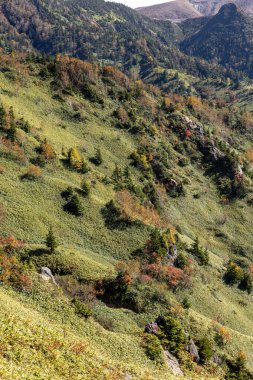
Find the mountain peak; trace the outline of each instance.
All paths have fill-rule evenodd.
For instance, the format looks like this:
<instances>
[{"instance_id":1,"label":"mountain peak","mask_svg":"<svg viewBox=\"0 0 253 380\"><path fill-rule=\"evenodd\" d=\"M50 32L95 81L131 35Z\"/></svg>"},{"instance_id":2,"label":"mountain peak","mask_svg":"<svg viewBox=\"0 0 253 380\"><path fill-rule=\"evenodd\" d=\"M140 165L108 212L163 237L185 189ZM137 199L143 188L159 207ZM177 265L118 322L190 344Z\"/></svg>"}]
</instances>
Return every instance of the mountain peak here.
<instances>
[{"instance_id":1,"label":"mountain peak","mask_svg":"<svg viewBox=\"0 0 253 380\"><path fill-rule=\"evenodd\" d=\"M232 3L227 3L229 4L224 4L220 9L219 14L224 14L228 15L229 13L229 15L237 13L239 13L239 10L236 4Z\"/></svg>"}]
</instances>

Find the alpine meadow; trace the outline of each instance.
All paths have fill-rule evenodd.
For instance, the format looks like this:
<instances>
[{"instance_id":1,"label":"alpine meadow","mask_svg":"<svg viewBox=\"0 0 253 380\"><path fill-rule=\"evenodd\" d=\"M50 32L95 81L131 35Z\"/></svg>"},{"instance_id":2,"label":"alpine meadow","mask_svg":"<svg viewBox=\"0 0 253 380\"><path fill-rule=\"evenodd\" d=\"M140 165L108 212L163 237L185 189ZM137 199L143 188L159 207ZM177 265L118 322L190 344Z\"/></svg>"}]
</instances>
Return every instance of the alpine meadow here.
<instances>
[{"instance_id":1,"label":"alpine meadow","mask_svg":"<svg viewBox=\"0 0 253 380\"><path fill-rule=\"evenodd\" d=\"M0 0L0 380L9 380L249 380L253 379L253 57L253 9L250 1L179 0L134 10L121 4L99 0Z\"/></svg>"}]
</instances>

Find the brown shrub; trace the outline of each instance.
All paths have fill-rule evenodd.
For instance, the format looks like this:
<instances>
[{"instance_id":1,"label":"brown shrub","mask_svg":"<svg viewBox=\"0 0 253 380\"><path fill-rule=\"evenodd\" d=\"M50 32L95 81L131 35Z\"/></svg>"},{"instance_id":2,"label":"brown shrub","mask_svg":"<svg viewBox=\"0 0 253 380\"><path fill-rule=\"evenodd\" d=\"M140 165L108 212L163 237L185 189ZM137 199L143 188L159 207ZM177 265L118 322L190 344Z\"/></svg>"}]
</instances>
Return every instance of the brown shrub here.
<instances>
[{"instance_id":1,"label":"brown shrub","mask_svg":"<svg viewBox=\"0 0 253 380\"><path fill-rule=\"evenodd\" d=\"M141 222L146 225L152 225L158 227L166 227L167 223L163 220L161 218L157 211L151 206L147 206L139 204L137 200L126 190L117 193L116 202L120 209L121 213L123 219L130 221L137 221Z\"/></svg>"},{"instance_id":2,"label":"brown shrub","mask_svg":"<svg viewBox=\"0 0 253 380\"><path fill-rule=\"evenodd\" d=\"M42 177L42 172L41 168L35 165L31 165L28 169L26 173L22 176L22 179L35 180L36 180Z\"/></svg>"}]
</instances>

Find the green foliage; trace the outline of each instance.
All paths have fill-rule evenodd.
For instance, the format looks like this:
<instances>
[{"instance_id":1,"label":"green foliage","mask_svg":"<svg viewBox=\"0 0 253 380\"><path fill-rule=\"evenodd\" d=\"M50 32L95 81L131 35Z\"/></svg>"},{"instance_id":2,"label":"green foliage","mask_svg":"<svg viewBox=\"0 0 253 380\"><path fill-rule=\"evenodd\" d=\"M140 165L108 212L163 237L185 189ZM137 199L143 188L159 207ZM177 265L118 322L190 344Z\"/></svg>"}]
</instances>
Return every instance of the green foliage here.
<instances>
[{"instance_id":1,"label":"green foliage","mask_svg":"<svg viewBox=\"0 0 253 380\"><path fill-rule=\"evenodd\" d=\"M74 194L69 197L67 202L64 206L64 210L76 216L82 216L83 214L83 207L80 199L77 194Z\"/></svg>"},{"instance_id":2,"label":"green foliage","mask_svg":"<svg viewBox=\"0 0 253 380\"><path fill-rule=\"evenodd\" d=\"M183 270L188 264L188 260L186 255L180 252L177 257L174 264L175 264L176 267L179 268Z\"/></svg>"},{"instance_id":3,"label":"green foliage","mask_svg":"<svg viewBox=\"0 0 253 380\"><path fill-rule=\"evenodd\" d=\"M232 285L239 283L240 279L241 281L243 276L243 272L242 270L238 265L233 262L229 262L228 266L224 275L224 280L227 284Z\"/></svg>"},{"instance_id":4,"label":"green foliage","mask_svg":"<svg viewBox=\"0 0 253 380\"><path fill-rule=\"evenodd\" d=\"M87 319L93 315L93 313L89 306L79 300L80 299L75 298L72 302L75 309L76 314L77 314L82 317L86 319Z\"/></svg>"},{"instance_id":5,"label":"green foliage","mask_svg":"<svg viewBox=\"0 0 253 380\"><path fill-rule=\"evenodd\" d=\"M58 244L56 238L54 234L53 228L54 227L50 226L47 237L46 238L46 245L49 249L52 254L56 252L55 251L58 246Z\"/></svg>"},{"instance_id":6,"label":"green foliage","mask_svg":"<svg viewBox=\"0 0 253 380\"><path fill-rule=\"evenodd\" d=\"M91 187L90 183L87 180L83 179L81 184L82 194L86 197L88 197L90 195Z\"/></svg>"},{"instance_id":7,"label":"green foliage","mask_svg":"<svg viewBox=\"0 0 253 380\"><path fill-rule=\"evenodd\" d=\"M253 284L252 275L246 272L244 272L244 273L239 284L239 287L240 289L248 292L248 294L252 294L251 293L253 289Z\"/></svg>"},{"instance_id":8,"label":"green foliage","mask_svg":"<svg viewBox=\"0 0 253 380\"><path fill-rule=\"evenodd\" d=\"M95 156L90 159L90 161L96 165L96 166L100 166L103 162L102 154L100 149L97 149L96 152Z\"/></svg>"},{"instance_id":9,"label":"green foliage","mask_svg":"<svg viewBox=\"0 0 253 380\"><path fill-rule=\"evenodd\" d=\"M183 308L187 310L191 308L191 304L188 298L189 297L184 297L181 303L181 304L183 307Z\"/></svg>"},{"instance_id":10,"label":"green foliage","mask_svg":"<svg viewBox=\"0 0 253 380\"><path fill-rule=\"evenodd\" d=\"M246 369L246 358L244 353L240 352L237 357L236 359L228 361L228 369L227 373L225 377L226 380L251 380L253 379L253 375Z\"/></svg>"},{"instance_id":11,"label":"green foliage","mask_svg":"<svg viewBox=\"0 0 253 380\"><path fill-rule=\"evenodd\" d=\"M196 257L197 261L198 261L199 265L204 265L202 266L208 265L209 261L209 256L207 250L202 248L199 243L199 240L200 239L196 238L192 245L190 249L191 254Z\"/></svg>"},{"instance_id":12,"label":"green foliage","mask_svg":"<svg viewBox=\"0 0 253 380\"><path fill-rule=\"evenodd\" d=\"M178 356L179 352L183 350L186 339L186 337L182 326L180 322L176 319L170 316L168 316L161 319L158 324L159 326L160 331L159 333L159 337L164 348L174 355Z\"/></svg>"},{"instance_id":13,"label":"green foliage","mask_svg":"<svg viewBox=\"0 0 253 380\"><path fill-rule=\"evenodd\" d=\"M213 354L212 344L210 340L206 337L202 337L204 338L199 339L197 343L201 363L204 364L210 360Z\"/></svg>"},{"instance_id":14,"label":"green foliage","mask_svg":"<svg viewBox=\"0 0 253 380\"><path fill-rule=\"evenodd\" d=\"M163 354L162 347L160 341L155 335L149 334L144 334L143 339L143 346L147 356L152 360L158 363L163 363Z\"/></svg>"}]
</instances>

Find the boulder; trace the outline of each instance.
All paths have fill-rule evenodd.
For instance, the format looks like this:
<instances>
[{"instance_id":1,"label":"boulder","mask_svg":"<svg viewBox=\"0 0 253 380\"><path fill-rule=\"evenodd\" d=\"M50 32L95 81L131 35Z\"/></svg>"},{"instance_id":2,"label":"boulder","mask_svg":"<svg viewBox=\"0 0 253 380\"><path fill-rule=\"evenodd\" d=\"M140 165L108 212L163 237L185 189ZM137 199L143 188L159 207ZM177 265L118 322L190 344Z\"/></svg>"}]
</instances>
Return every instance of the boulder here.
<instances>
[{"instance_id":1,"label":"boulder","mask_svg":"<svg viewBox=\"0 0 253 380\"><path fill-rule=\"evenodd\" d=\"M45 281L49 281L51 280L56 286L57 284L53 275L51 271L48 267L41 267L40 270L40 274L41 278L45 280Z\"/></svg>"},{"instance_id":2,"label":"boulder","mask_svg":"<svg viewBox=\"0 0 253 380\"><path fill-rule=\"evenodd\" d=\"M151 334L157 335L158 333L158 324L156 322L152 322L148 324L145 327L145 332Z\"/></svg>"},{"instance_id":3,"label":"boulder","mask_svg":"<svg viewBox=\"0 0 253 380\"><path fill-rule=\"evenodd\" d=\"M167 366L171 371L174 375L179 376L184 376L184 374L181 369L178 360L168 351L164 351L165 358L165 362Z\"/></svg>"},{"instance_id":4,"label":"boulder","mask_svg":"<svg viewBox=\"0 0 253 380\"><path fill-rule=\"evenodd\" d=\"M185 349L188 353L189 352L195 362L196 360L197 364L200 360L200 359L199 355L198 350L194 341L193 340L192 338L186 346L185 345Z\"/></svg>"}]
</instances>

